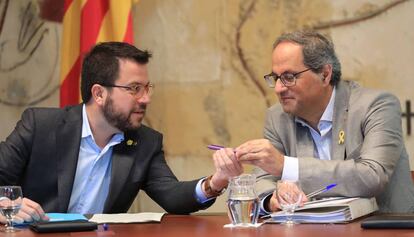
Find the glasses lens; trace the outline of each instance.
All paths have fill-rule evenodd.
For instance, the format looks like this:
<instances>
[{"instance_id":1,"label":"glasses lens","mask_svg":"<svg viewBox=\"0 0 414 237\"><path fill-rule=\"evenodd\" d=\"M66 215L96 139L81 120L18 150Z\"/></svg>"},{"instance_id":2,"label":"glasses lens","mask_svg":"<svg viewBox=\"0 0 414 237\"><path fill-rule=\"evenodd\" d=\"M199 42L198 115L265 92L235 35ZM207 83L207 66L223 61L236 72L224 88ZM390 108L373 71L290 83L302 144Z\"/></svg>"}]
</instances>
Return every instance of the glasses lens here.
<instances>
[{"instance_id":1,"label":"glasses lens","mask_svg":"<svg viewBox=\"0 0 414 237\"><path fill-rule=\"evenodd\" d=\"M268 74L270 75L265 75L264 78L266 81L269 87L273 87L271 88L275 87L275 83L277 79L275 75L273 74Z\"/></svg>"},{"instance_id":2,"label":"glasses lens","mask_svg":"<svg viewBox=\"0 0 414 237\"><path fill-rule=\"evenodd\" d=\"M286 73L281 75L281 79L284 85L287 86L291 86L295 84L295 79L296 79L294 75L290 73Z\"/></svg>"},{"instance_id":3,"label":"glasses lens","mask_svg":"<svg viewBox=\"0 0 414 237\"><path fill-rule=\"evenodd\" d=\"M136 91L135 95L138 99L139 98L143 97L145 93L149 96L151 96L153 93L153 87L155 87L151 84L149 84L145 86L138 86L134 88L136 88L135 92Z\"/></svg>"},{"instance_id":4,"label":"glasses lens","mask_svg":"<svg viewBox=\"0 0 414 237\"><path fill-rule=\"evenodd\" d=\"M146 91L149 96L151 96L153 93L154 88L153 84L150 84L146 86Z\"/></svg>"},{"instance_id":5,"label":"glasses lens","mask_svg":"<svg viewBox=\"0 0 414 237\"><path fill-rule=\"evenodd\" d=\"M143 93L142 92L143 90L142 86L138 85L134 85L130 86L130 87L132 94L138 97L141 97Z\"/></svg>"}]
</instances>

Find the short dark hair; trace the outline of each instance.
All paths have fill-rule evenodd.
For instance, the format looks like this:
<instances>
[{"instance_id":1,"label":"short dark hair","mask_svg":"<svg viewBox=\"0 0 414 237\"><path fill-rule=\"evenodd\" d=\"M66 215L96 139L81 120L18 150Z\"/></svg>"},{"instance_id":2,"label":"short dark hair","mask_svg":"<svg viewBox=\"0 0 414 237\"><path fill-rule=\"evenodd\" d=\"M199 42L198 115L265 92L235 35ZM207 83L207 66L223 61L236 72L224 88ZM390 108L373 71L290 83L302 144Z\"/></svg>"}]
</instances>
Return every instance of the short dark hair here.
<instances>
[{"instance_id":1,"label":"short dark hair","mask_svg":"<svg viewBox=\"0 0 414 237\"><path fill-rule=\"evenodd\" d=\"M340 81L341 77L341 65L336 55L333 44L331 40L325 36L315 31L304 30L302 31L296 31L288 33L283 34L279 37L278 37L273 45L274 50L279 43L287 41L292 42L298 44L302 46L303 60L304 65L311 69L315 72L321 72L323 66L327 64L332 65L332 78L330 82L331 85L336 85Z\"/></svg>"},{"instance_id":2,"label":"short dark hair","mask_svg":"<svg viewBox=\"0 0 414 237\"><path fill-rule=\"evenodd\" d=\"M83 60L81 78L81 94L83 103L87 103L91 98L91 89L94 84L107 85L113 85L119 74L119 59L125 59L130 60L139 64L147 64L151 55L148 51L143 51L130 44L123 42L104 42L96 45L87 53Z\"/></svg>"}]
</instances>

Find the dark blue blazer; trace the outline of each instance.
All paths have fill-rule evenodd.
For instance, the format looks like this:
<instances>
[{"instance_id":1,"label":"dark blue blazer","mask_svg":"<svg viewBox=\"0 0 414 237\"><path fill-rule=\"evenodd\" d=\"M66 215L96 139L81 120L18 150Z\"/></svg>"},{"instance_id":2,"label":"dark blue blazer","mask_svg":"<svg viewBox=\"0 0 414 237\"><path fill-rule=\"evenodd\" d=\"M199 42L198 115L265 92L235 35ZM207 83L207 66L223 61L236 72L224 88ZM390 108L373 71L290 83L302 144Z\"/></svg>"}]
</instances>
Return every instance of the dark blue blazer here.
<instances>
[{"instance_id":1,"label":"dark blue blazer","mask_svg":"<svg viewBox=\"0 0 414 237\"><path fill-rule=\"evenodd\" d=\"M21 119L12 133L7 137L6 141L0 143L0 185L18 185L22 186L24 196L39 203L46 212L67 212L75 176L81 139L82 123L82 104L61 109L55 108L30 108L24 111ZM202 204L197 202L194 194L197 180L183 182L179 182L166 163L162 146L162 134L148 127L142 125L138 130L125 132L125 141L113 147L112 164L112 172L109 193L104 208L104 213L119 213L126 212L129 208L140 189L144 190L148 195L169 213L185 214L206 208L212 204L215 200ZM127 142L132 139L133 145Z\"/></svg>"}]
</instances>

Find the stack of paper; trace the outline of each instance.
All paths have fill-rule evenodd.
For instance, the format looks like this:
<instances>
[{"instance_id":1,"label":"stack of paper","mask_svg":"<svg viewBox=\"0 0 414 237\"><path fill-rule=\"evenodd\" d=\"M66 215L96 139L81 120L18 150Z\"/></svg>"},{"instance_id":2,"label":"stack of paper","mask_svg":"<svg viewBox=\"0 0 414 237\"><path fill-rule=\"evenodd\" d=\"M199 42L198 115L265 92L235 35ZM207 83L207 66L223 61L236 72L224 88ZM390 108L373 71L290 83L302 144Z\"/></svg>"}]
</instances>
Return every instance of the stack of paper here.
<instances>
[{"instance_id":1,"label":"stack of paper","mask_svg":"<svg viewBox=\"0 0 414 237\"><path fill-rule=\"evenodd\" d=\"M99 224L104 223L132 223L153 222L160 222L162 218L165 213L158 213L144 212L142 213L136 213L114 214L94 214L92 218L89 221L95 222Z\"/></svg>"},{"instance_id":2,"label":"stack of paper","mask_svg":"<svg viewBox=\"0 0 414 237\"><path fill-rule=\"evenodd\" d=\"M306 203L303 207L297 209L292 217L293 220L300 223L342 223L351 221L359 217L372 213L378 209L375 198L331 198L333 199L320 200ZM269 219L265 222L272 223L277 223L284 222L288 216L283 212L277 212L271 214Z\"/></svg>"}]
</instances>

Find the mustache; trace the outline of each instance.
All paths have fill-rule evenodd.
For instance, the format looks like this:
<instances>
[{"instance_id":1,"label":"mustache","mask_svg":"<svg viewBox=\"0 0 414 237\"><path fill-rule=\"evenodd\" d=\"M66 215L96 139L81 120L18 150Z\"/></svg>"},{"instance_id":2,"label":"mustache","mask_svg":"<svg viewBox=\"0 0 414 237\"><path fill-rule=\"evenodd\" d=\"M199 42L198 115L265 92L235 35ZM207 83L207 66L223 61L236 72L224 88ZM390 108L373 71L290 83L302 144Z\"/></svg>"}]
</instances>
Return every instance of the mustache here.
<instances>
[{"instance_id":1,"label":"mustache","mask_svg":"<svg viewBox=\"0 0 414 237\"><path fill-rule=\"evenodd\" d=\"M147 105L145 104L139 104L139 110L141 110L146 111Z\"/></svg>"},{"instance_id":2,"label":"mustache","mask_svg":"<svg viewBox=\"0 0 414 237\"><path fill-rule=\"evenodd\" d=\"M288 97L288 98L293 96L291 95L290 94L285 92L286 93L280 93L279 96L280 98L284 98Z\"/></svg>"}]
</instances>

